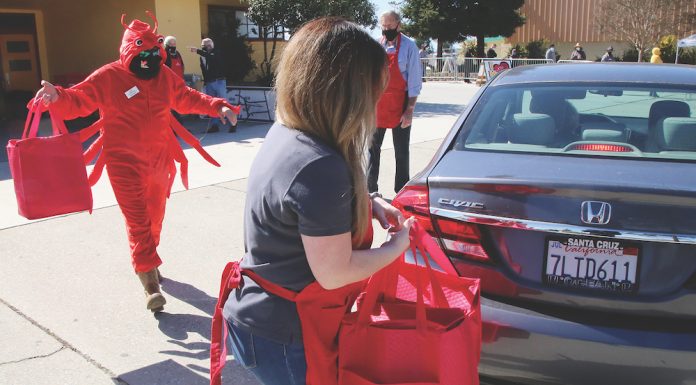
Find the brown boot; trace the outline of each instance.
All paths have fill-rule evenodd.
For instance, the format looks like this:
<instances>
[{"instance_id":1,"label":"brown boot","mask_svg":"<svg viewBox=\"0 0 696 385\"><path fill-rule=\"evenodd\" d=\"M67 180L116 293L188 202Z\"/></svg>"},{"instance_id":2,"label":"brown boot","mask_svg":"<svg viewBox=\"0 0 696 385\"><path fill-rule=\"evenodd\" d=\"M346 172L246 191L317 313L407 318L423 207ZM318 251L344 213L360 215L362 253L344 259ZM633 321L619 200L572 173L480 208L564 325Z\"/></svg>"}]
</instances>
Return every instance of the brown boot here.
<instances>
[{"instance_id":1,"label":"brown boot","mask_svg":"<svg viewBox=\"0 0 696 385\"><path fill-rule=\"evenodd\" d=\"M157 269L153 269L147 272L138 272L137 274L145 290L146 300L146 307L153 312L158 312L162 311L166 300L160 291L160 289Z\"/></svg>"}]
</instances>

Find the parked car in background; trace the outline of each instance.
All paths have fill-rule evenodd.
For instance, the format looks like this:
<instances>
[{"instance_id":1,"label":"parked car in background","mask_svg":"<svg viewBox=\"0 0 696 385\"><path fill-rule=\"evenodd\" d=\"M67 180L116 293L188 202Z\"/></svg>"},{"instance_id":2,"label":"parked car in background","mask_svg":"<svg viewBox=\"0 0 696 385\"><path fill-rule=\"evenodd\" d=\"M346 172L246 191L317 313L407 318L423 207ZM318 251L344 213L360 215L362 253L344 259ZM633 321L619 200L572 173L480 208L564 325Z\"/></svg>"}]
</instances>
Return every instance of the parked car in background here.
<instances>
[{"instance_id":1,"label":"parked car in background","mask_svg":"<svg viewBox=\"0 0 696 385\"><path fill-rule=\"evenodd\" d=\"M484 380L529 384L696 384L696 69L689 66L609 63L522 66L501 73L477 94L455 124L431 163L405 186L392 202L408 216L415 215L435 238L461 275L482 279L483 340L480 373Z\"/></svg>"}]
</instances>

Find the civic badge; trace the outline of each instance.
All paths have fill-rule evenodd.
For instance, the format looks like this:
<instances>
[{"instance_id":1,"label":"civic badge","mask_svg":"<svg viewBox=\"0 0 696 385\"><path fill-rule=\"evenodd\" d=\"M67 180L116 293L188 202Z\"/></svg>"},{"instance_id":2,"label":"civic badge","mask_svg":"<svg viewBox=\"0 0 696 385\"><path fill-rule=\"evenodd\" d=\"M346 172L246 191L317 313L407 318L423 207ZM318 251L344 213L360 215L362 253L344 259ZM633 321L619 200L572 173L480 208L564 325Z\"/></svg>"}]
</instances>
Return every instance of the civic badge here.
<instances>
[{"instance_id":1,"label":"civic badge","mask_svg":"<svg viewBox=\"0 0 696 385\"><path fill-rule=\"evenodd\" d=\"M594 201L583 201L581 205L581 219L583 223L590 224L598 224L603 225L608 224L611 218L611 206L608 202Z\"/></svg>"}]
</instances>

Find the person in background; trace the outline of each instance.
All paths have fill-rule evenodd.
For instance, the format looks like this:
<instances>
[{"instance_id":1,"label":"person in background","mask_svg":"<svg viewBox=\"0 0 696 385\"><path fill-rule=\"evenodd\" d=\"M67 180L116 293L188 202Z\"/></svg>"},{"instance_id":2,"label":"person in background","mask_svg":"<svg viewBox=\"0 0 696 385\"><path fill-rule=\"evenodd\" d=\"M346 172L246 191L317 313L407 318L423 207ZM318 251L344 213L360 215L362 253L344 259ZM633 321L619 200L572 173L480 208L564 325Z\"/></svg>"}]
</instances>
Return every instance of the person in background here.
<instances>
[{"instance_id":1,"label":"person in background","mask_svg":"<svg viewBox=\"0 0 696 385\"><path fill-rule=\"evenodd\" d=\"M609 46L606 51L606 53L602 56L601 61L602 62L612 62L616 61L616 59L613 55L613 47L611 46Z\"/></svg>"},{"instance_id":2,"label":"person in background","mask_svg":"<svg viewBox=\"0 0 696 385\"><path fill-rule=\"evenodd\" d=\"M184 80L184 70L185 68L182 56L176 48L177 44L176 38L172 35L165 37L164 42L164 47L167 55L167 59L165 61L165 65L171 69L180 77ZM182 122L182 118L180 114L176 111L172 109L172 113L177 120L177 121Z\"/></svg>"},{"instance_id":3,"label":"person in background","mask_svg":"<svg viewBox=\"0 0 696 385\"><path fill-rule=\"evenodd\" d=\"M204 82L204 92L208 95L227 99L227 86L224 68L224 64L221 50L215 48L213 40L209 38L202 39L200 50L192 46L191 51L197 53L200 57L200 66L203 74ZM211 125L206 132L209 133L218 132L220 128L219 125L224 126L220 119L214 118L211 121ZM236 125L231 124L228 132L236 132Z\"/></svg>"},{"instance_id":4,"label":"person in background","mask_svg":"<svg viewBox=\"0 0 696 385\"><path fill-rule=\"evenodd\" d=\"M304 385L310 371L337 371L337 362L312 362L317 350L336 343L341 319L334 314L344 314L361 288L361 282L396 259L409 245L409 231L414 219L405 220L399 211L379 196L369 196L363 166L364 152L374 130L375 106L387 83L386 59L383 47L358 25L336 17L325 17L308 22L293 35L282 54L275 83L277 92L277 121L270 129L251 167L244 213L244 232L245 254L241 262L241 271L252 271L257 277L242 275L240 286L230 293L222 310L236 362L251 371L263 385ZM370 227L372 215L386 228L391 227L391 238L379 247L370 249L371 242L362 242ZM313 296L314 301L296 303L266 291L272 285L296 292L300 296ZM420 81L420 66L412 73ZM322 332L310 326L322 323ZM222 333L213 335L216 344L225 344L217 341ZM412 42L416 61L418 49ZM333 306L323 306L330 300Z\"/></svg>"},{"instance_id":5,"label":"person in background","mask_svg":"<svg viewBox=\"0 0 696 385\"><path fill-rule=\"evenodd\" d=\"M494 44L488 49L487 54L487 58L496 58L497 56L497 54L495 50L497 48L496 44Z\"/></svg>"},{"instance_id":6,"label":"person in background","mask_svg":"<svg viewBox=\"0 0 696 385\"><path fill-rule=\"evenodd\" d=\"M388 57L388 70L390 75L386 90L380 99L377 106L377 129L373 136L369 151L368 174L368 187L370 192L377 192L381 152L381 148L387 129L391 129L396 163L396 171L394 183L394 191L398 192L410 179L409 168L409 153L411 125L417 98L421 91L422 85L421 71L417 46L414 42L400 31L400 15L394 11L387 11L381 15L380 20L382 31L381 43Z\"/></svg>"},{"instance_id":7,"label":"person in background","mask_svg":"<svg viewBox=\"0 0 696 385\"><path fill-rule=\"evenodd\" d=\"M586 54L582 47L580 43L576 43L576 44L574 49L570 56L570 60L586 60Z\"/></svg>"},{"instance_id":8,"label":"person in background","mask_svg":"<svg viewBox=\"0 0 696 385\"><path fill-rule=\"evenodd\" d=\"M88 132L101 124L100 135L95 141L100 152L89 180L93 186L105 168L114 194L125 220L132 265L144 289L146 308L154 312L161 312L166 301L160 290L161 275L158 268L162 263L158 250L167 201L176 172L176 162L180 163L180 173L183 183L187 187L187 161L175 133L200 153L209 163L219 166L194 137L172 118L170 112L173 108L185 113L213 115L235 122L239 109L224 99L211 97L185 86L183 79L164 66L164 37L157 33L157 19L148 11L154 22L153 26L136 19L127 26L124 21L126 14L122 15L121 22L124 28L118 59L97 69L82 82L70 88L57 87L46 81L41 82L42 87L34 99L48 105L67 120L89 115L98 108L101 118L95 125L84 129Z\"/></svg>"},{"instance_id":9,"label":"person in background","mask_svg":"<svg viewBox=\"0 0 696 385\"><path fill-rule=\"evenodd\" d=\"M428 44L423 42L419 51L419 56L422 67L423 78L423 82L425 82L426 71L427 67L427 59L429 54L428 49Z\"/></svg>"},{"instance_id":10,"label":"person in background","mask_svg":"<svg viewBox=\"0 0 696 385\"><path fill-rule=\"evenodd\" d=\"M175 37L170 35L170 36L165 37L164 44L165 49L167 56L165 63L168 67L172 69L177 75L183 79L184 77L185 66L184 65L183 59L180 53L177 49L177 41Z\"/></svg>"},{"instance_id":11,"label":"person in background","mask_svg":"<svg viewBox=\"0 0 696 385\"><path fill-rule=\"evenodd\" d=\"M476 71L477 61L473 59L475 56L475 48L471 47L468 47L465 53L465 61L464 65L465 73L465 82L470 84L471 80L469 78L471 73Z\"/></svg>"},{"instance_id":12,"label":"person in background","mask_svg":"<svg viewBox=\"0 0 696 385\"><path fill-rule=\"evenodd\" d=\"M659 48L657 47L656 47L652 49L652 56L650 62L651 63L658 64L663 62L661 58L661 52Z\"/></svg>"},{"instance_id":13,"label":"person in background","mask_svg":"<svg viewBox=\"0 0 696 385\"><path fill-rule=\"evenodd\" d=\"M555 44L550 44L550 45L545 54L545 58L548 60L553 60L555 63L557 60L557 55L555 47Z\"/></svg>"}]
</instances>

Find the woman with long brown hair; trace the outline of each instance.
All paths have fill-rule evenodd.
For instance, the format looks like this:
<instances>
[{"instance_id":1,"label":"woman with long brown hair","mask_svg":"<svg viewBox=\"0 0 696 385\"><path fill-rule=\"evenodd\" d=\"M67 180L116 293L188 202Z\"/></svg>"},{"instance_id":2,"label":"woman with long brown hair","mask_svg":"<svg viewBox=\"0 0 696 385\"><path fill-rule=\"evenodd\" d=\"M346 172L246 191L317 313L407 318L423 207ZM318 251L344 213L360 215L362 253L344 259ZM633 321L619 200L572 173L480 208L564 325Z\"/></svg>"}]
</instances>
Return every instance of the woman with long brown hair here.
<instances>
[{"instance_id":1,"label":"woman with long brown hair","mask_svg":"<svg viewBox=\"0 0 696 385\"><path fill-rule=\"evenodd\" d=\"M245 214L245 254L240 267L273 284L300 294L311 285L320 295L333 296L343 288L362 281L397 258L409 246L408 233L413 220L404 220L398 211L381 198L368 195L365 172L366 148L375 126L375 106L388 80L384 48L357 25L338 18L321 18L308 23L294 34L282 55L276 79L277 101L277 121L270 130L253 164L249 178ZM236 360L251 371L264 384L305 384L305 375L312 372L311 351L305 349L302 335L312 331L304 324L312 318L325 319L321 309L307 308L268 292L264 285L246 276L225 304L223 313L229 329ZM372 215L393 232L391 238L379 248L356 250L358 241L370 228Z\"/></svg>"}]
</instances>

